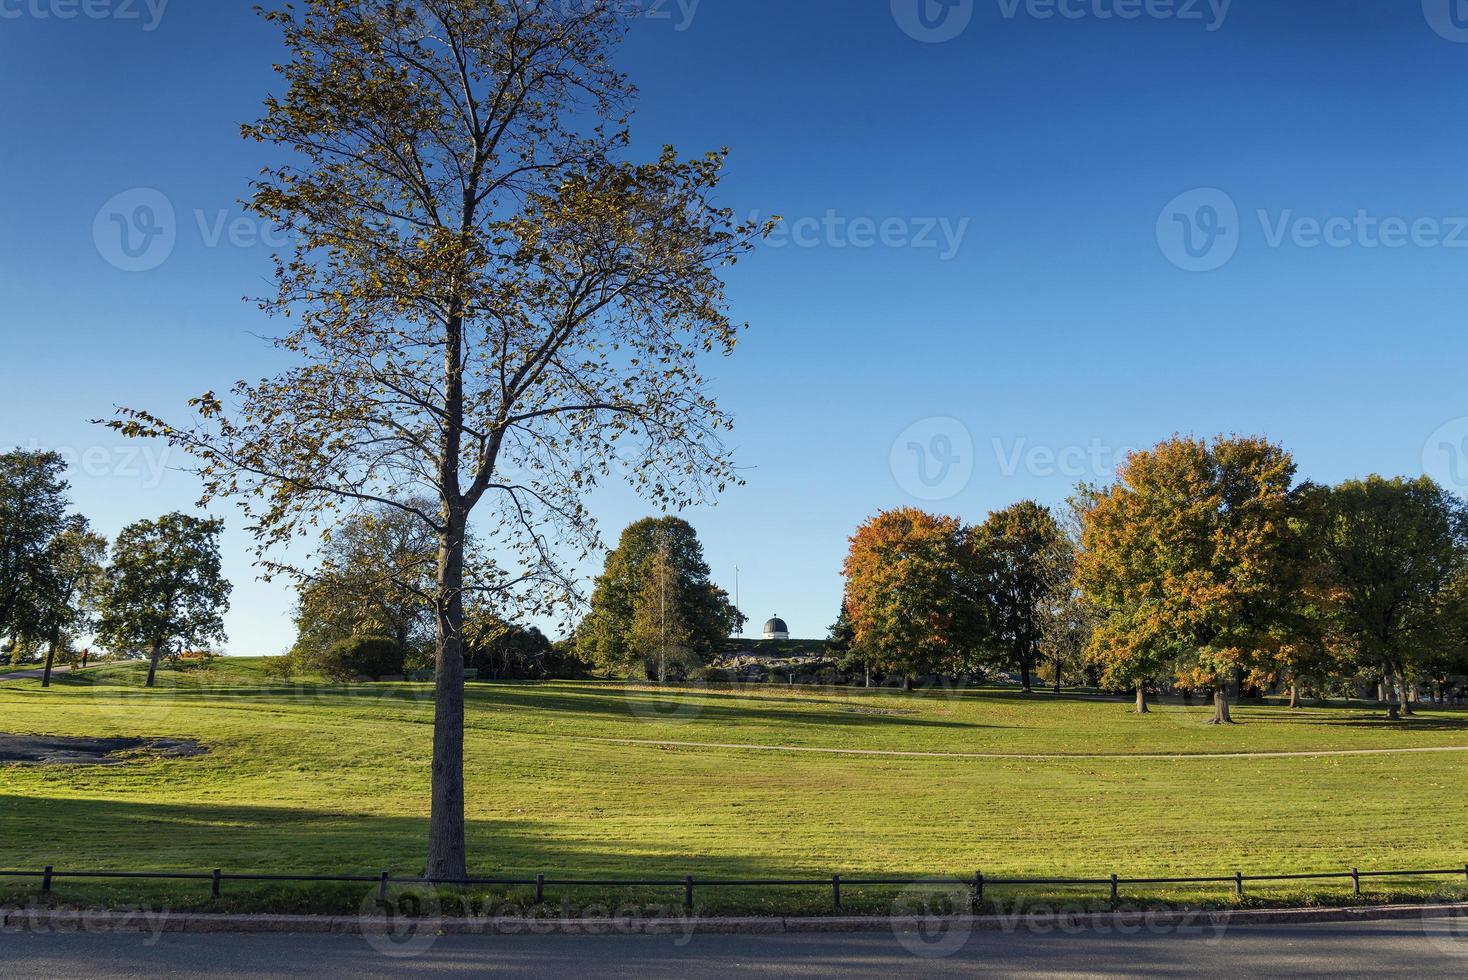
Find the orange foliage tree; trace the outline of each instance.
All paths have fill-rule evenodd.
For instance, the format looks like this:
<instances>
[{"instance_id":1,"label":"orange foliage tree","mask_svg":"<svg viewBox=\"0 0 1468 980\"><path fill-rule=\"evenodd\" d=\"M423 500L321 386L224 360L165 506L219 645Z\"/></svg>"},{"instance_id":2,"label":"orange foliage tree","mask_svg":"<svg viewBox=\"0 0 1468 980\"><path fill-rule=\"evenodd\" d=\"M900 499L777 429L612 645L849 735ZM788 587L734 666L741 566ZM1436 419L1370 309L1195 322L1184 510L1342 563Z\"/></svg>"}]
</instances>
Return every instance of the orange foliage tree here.
<instances>
[{"instance_id":1,"label":"orange foliage tree","mask_svg":"<svg viewBox=\"0 0 1468 980\"><path fill-rule=\"evenodd\" d=\"M934 515L910 507L882 512L862 525L853 536L843 570L846 580L846 601L854 634L854 644L878 671L902 676L910 689L912 677L954 669L971 650L976 606L965 583L971 580L972 550L967 532L956 518Z\"/></svg>"}]
</instances>

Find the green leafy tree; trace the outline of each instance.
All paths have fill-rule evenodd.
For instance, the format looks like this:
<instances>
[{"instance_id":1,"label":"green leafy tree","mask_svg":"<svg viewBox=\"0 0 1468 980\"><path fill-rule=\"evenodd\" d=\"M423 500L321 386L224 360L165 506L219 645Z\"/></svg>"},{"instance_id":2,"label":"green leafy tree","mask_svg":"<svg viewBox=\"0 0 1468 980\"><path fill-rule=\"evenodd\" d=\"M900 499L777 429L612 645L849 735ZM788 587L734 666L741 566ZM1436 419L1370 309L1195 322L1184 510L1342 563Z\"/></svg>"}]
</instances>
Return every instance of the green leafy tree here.
<instances>
[{"instance_id":1,"label":"green leafy tree","mask_svg":"<svg viewBox=\"0 0 1468 980\"><path fill-rule=\"evenodd\" d=\"M296 615L297 638L292 655L305 665L337 641L363 635L388 637L406 651L430 649L434 638L433 599L438 563L438 540L423 523L400 509L378 505L347 517L324 536L321 560L309 576L299 579Z\"/></svg>"},{"instance_id":2,"label":"green leafy tree","mask_svg":"<svg viewBox=\"0 0 1468 980\"><path fill-rule=\"evenodd\" d=\"M66 520L63 530L55 537L47 550L37 625L39 634L46 640L47 651L41 686L49 688L54 664L59 647L93 625L96 606L100 600L105 582L106 538L91 531L85 518L74 515Z\"/></svg>"},{"instance_id":3,"label":"green leafy tree","mask_svg":"<svg viewBox=\"0 0 1468 980\"><path fill-rule=\"evenodd\" d=\"M477 669L485 676L498 680L537 680L555 676L563 676L570 672L562 654L537 627L509 623L492 616L476 616L471 613L468 617L465 642L467 666Z\"/></svg>"},{"instance_id":4,"label":"green leafy tree","mask_svg":"<svg viewBox=\"0 0 1468 980\"><path fill-rule=\"evenodd\" d=\"M674 634L669 641L704 659L721 650L726 640L741 629L744 618L729 600L728 594L710 581L710 572L694 527L679 517L641 519L625 528L615 549L608 553L602 574L596 579L588 615L576 631L582 658L606 669L622 671L646 665L648 652L663 648L664 624L673 624Z\"/></svg>"},{"instance_id":5,"label":"green leafy tree","mask_svg":"<svg viewBox=\"0 0 1468 980\"><path fill-rule=\"evenodd\" d=\"M68 505L64 462L58 453L17 450L0 455L0 640L8 639L12 644L34 641L45 635L44 592L48 566L55 538L65 529Z\"/></svg>"},{"instance_id":6,"label":"green leafy tree","mask_svg":"<svg viewBox=\"0 0 1468 980\"><path fill-rule=\"evenodd\" d=\"M1453 625L1444 602L1464 564L1465 518L1462 504L1428 477L1414 479L1373 477L1348 481L1330 490L1325 548L1337 594L1336 623L1359 666L1378 667L1398 691L1390 712L1394 720L1412 712L1408 691L1409 675L1426 665L1434 650L1442 650Z\"/></svg>"},{"instance_id":7,"label":"green leafy tree","mask_svg":"<svg viewBox=\"0 0 1468 980\"><path fill-rule=\"evenodd\" d=\"M277 292L261 305L295 324L276 344L295 364L270 379L236 385L231 399L202 394L194 423L173 423L147 411L123 410L113 424L127 435L165 439L198 457L206 497L238 496L264 551L311 533L326 513L369 503L399 508L421 522L439 542L433 598L437 671L426 876L432 881L465 877L463 632L466 594L488 590L506 611L529 615L568 602L573 593L559 556L598 546L584 497L614 471L665 508L708 500L737 476L720 436L732 423L709 394L699 364L707 353L731 354L740 328L728 317L721 269L746 253L761 230L713 202L725 155L680 158L670 146L646 162L628 162L633 87L609 60L631 22L614 3L563 4L524 0L303 0L264 15L284 32L283 88L245 135L294 154L259 179L250 209L265 221L291 231L297 247L277 262ZM500 566L472 583L464 572L471 517Z\"/></svg>"},{"instance_id":8,"label":"green leafy tree","mask_svg":"<svg viewBox=\"0 0 1468 980\"><path fill-rule=\"evenodd\" d=\"M140 521L125 527L114 541L111 566L99 600L98 639L114 651L146 651L150 659L146 685L153 688L160 659L165 650L205 645L225 639L222 616L227 609L232 586L222 576L219 543L223 522L174 512L155 520Z\"/></svg>"},{"instance_id":9,"label":"green leafy tree","mask_svg":"<svg viewBox=\"0 0 1468 980\"><path fill-rule=\"evenodd\" d=\"M679 570L673 565L665 539L662 539L646 565L641 588L634 602L631 634L632 648L644 661L646 674L660 683L667 683L670 664L677 668L686 667L692 652L689 647L691 635L683 613L689 604L684 594ZM725 639L729 635L726 631L719 639Z\"/></svg>"},{"instance_id":10,"label":"green leafy tree","mask_svg":"<svg viewBox=\"0 0 1468 980\"><path fill-rule=\"evenodd\" d=\"M1210 686L1215 690L1215 724L1231 723L1228 689L1236 674L1267 678L1278 668L1278 650L1288 640L1291 609L1301 585L1296 542L1290 519L1294 464L1287 451L1259 437L1220 437L1212 443L1177 436L1148 451L1133 453L1121 470L1119 482L1095 497L1085 515L1084 547L1078 559L1077 581L1102 616L1092 636L1090 653L1105 666L1107 679L1136 685L1139 711L1145 711L1146 680L1172 672L1185 687Z\"/></svg>"},{"instance_id":11,"label":"green leafy tree","mask_svg":"<svg viewBox=\"0 0 1468 980\"><path fill-rule=\"evenodd\" d=\"M1069 545L1049 509L1032 501L1024 501L994 513L973 532L973 544L981 582L979 588L985 610L985 645L997 654L1003 666L1019 672L1023 691L1031 693L1033 676L1043 654L1046 606L1058 588L1071 579Z\"/></svg>"}]
</instances>

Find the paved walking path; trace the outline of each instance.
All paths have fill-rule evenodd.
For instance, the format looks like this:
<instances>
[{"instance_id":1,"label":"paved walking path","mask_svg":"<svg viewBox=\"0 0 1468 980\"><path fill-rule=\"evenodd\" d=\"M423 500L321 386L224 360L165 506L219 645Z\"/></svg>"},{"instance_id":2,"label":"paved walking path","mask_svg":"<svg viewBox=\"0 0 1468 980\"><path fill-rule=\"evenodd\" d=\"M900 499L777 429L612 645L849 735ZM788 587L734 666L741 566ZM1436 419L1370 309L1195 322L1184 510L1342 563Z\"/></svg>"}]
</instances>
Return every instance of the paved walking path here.
<instances>
[{"instance_id":1,"label":"paved walking path","mask_svg":"<svg viewBox=\"0 0 1468 980\"><path fill-rule=\"evenodd\" d=\"M861 749L659 740L646 740L583 736L552 736L599 743L659 747L670 747L882 757L1026 761L1103 760L1156 760L1179 761L1210 759L1245 759L1296 758L1468 752L1468 746L1444 746L1364 749L1162 754L1152 753L1063 754L985 753L953 753L922 751Z\"/></svg>"}]
</instances>

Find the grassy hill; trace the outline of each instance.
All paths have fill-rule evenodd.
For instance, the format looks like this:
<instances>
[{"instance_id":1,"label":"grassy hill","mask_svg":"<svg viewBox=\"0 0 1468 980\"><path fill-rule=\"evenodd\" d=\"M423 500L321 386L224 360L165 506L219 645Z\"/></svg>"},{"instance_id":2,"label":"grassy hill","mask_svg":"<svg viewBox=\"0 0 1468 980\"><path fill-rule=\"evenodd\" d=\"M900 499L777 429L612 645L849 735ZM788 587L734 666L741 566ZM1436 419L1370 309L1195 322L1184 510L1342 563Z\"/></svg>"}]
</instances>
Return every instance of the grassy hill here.
<instances>
[{"instance_id":1,"label":"grassy hill","mask_svg":"<svg viewBox=\"0 0 1468 980\"><path fill-rule=\"evenodd\" d=\"M1398 726L1373 709L1241 707L1238 727L1206 726L1211 709L1166 705L1141 718L1117 701L990 690L904 694L880 689L688 688L673 692L614 683L471 684L467 725L469 840L474 872L487 875L656 876L910 875L1158 875L1463 865L1468 804L1460 788L1468 753L1260 756L1255 753L1468 746L1468 712L1436 710ZM416 875L422 867L432 709L428 684L343 686L271 681L256 660L228 660L162 673L162 687L142 690L140 664L111 665L61 679L47 692L32 680L0 683L0 731L22 734L196 738L211 748L197 759L136 759L112 767L0 767L0 867L232 871ZM174 907L356 909L364 894L356 886L230 885L223 903L210 903L206 884L58 883L57 901L166 902ZM820 911L829 899L822 891L723 889L700 895L709 909ZM1341 884L1251 887L1248 901L1342 899ZM852 887L845 896L850 909L886 910L892 890ZM1376 879L1366 886L1373 895L1428 893L1436 885ZM1153 886L1145 895L1230 901L1225 888L1185 893ZM0 880L0 901L29 897L35 883ZM582 888L571 898L620 902L628 895ZM527 902L524 889L479 894L487 901ZM632 892L649 903L677 900L666 889ZM854 755L852 751L928 754Z\"/></svg>"}]
</instances>

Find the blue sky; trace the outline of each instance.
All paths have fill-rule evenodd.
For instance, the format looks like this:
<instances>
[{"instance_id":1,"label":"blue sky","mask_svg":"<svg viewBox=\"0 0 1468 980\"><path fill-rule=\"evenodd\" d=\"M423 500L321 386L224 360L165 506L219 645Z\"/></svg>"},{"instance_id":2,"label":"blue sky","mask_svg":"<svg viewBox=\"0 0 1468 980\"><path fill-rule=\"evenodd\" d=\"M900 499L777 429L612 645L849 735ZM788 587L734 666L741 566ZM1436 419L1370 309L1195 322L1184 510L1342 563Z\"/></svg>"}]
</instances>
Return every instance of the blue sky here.
<instances>
[{"instance_id":1,"label":"blue sky","mask_svg":"<svg viewBox=\"0 0 1468 980\"><path fill-rule=\"evenodd\" d=\"M1468 4L1326 0L957 0L920 18L916 0L698 0L646 1L619 59L643 92L633 130L642 154L667 141L686 153L732 148L724 202L743 213L784 214L788 228L730 278L733 313L751 326L734 358L709 365L721 400L738 418L733 442L748 483L693 514L718 581L731 588L738 565L743 608L755 624L778 612L799 636L822 636L840 601L839 567L850 532L877 509L910 503L974 519L1020 498L1059 502L1078 480L1105 480L1124 451L1174 433L1265 432L1293 449L1303 475L1328 482L1369 472L1431 474L1467 491L1468 134L1461 124L1468 45ZM0 444L63 449L73 460L74 500L109 536L130 520L191 505L198 488L159 447L122 442L87 423L121 403L174 413L188 396L273 370L260 315L242 297L266 291L271 248L237 204L265 157L237 134L273 87L277 38L243 0L0 0L0 86L7 95L0 147ZM258 582L234 511L222 506L236 602L228 619L232 653L277 653L291 642L289 587ZM163 250L128 258L111 215L135 216L149 204ZM591 502L607 537L649 508L616 487Z\"/></svg>"}]
</instances>

